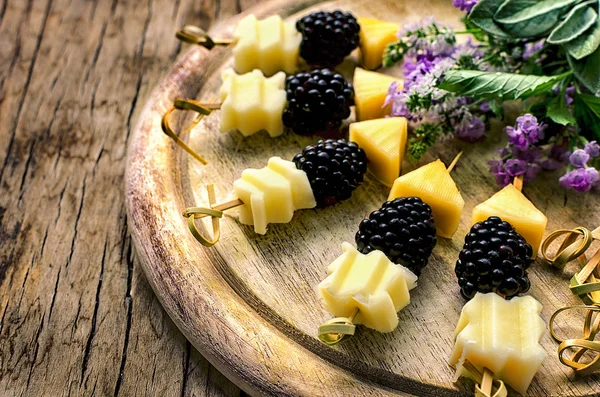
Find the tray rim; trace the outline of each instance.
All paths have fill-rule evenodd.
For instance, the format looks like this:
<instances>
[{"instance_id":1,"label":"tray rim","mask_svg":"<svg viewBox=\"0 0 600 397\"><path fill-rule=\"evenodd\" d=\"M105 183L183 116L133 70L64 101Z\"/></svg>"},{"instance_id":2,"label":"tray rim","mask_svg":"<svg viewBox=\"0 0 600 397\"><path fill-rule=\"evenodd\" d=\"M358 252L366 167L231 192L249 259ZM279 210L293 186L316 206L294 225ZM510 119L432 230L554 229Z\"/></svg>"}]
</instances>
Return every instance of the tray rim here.
<instances>
[{"instance_id":1,"label":"tray rim","mask_svg":"<svg viewBox=\"0 0 600 397\"><path fill-rule=\"evenodd\" d=\"M210 60L223 55L226 50L214 49L210 52L194 45L170 69L162 80L152 91L139 117L128 144L125 177L126 208L134 247L148 281L163 307L178 328L209 362L245 391L253 395L343 395L350 392L354 395L383 396L416 393L420 395L470 395L464 391L426 384L399 375L383 381L384 385L373 382L365 376L355 377L351 369L357 369L353 363L333 363L334 354L326 359L305 345L288 337L293 330L286 329L285 320L277 326L273 324L273 314L252 306L251 299L241 297L233 286L235 280L228 280L221 270L223 260L217 251L203 248L189 233L181 215L190 199L183 188L187 178L187 167L183 167L182 151L163 135L160 126L160 118L171 105L175 96L195 97L194 84L188 84L189 79L200 79L211 70ZM233 342L240 343L239 331L254 334L259 327L265 334L267 343L284 345L288 354L294 353L303 364L298 372L290 372L288 366L281 362L272 365L265 360L264 349L254 350L254 355L244 356L242 361L232 361L239 353ZM289 0L272 0L257 5L244 12L217 24L209 32L216 37L230 35L235 22L251 13L261 16L295 13L320 2L316 0L300 0L290 4ZM227 318L228 327L220 328L192 308L183 306L181 300L197 298L194 306L203 305L211 309L213 318ZM181 264L191 267L202 266L203 280L185 271ZM215 290L220 297L234 303L225 308L214 303ZM215 350L215 340L222 340L219 351ZM319 382L306 382L319 373ZM202 330L195 328L192 324L206 324ZM180 223L173 227L173 219L181 219ZM195 277L195 284L183 282ZM203 72L194 73L204 65ZM198 91L203 84L198 82ZM194 286L202 287L198 292Z\"/></svg>"}]
</instances>

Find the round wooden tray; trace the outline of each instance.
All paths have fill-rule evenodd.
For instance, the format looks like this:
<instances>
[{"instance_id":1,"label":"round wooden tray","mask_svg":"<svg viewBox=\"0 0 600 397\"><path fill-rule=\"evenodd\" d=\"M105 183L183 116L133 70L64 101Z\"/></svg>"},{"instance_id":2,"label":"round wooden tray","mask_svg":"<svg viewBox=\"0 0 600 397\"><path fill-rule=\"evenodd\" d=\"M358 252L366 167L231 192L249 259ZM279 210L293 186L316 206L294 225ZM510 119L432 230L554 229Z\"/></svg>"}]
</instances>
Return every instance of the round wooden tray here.
<instances>
[{"instance_id":1,"label":"round wooden tray","mask_svg":"<svg viewBox=\"0 0 600 397\"><path fill-rule=\"evenodd\" d=\"M463 219L454 239L441 239L411 296L411 304L399 313L400 325L396 331L384 335L359 326L355 337L333 348L321 344L316 337L317 326L332 316L323 310L315 292L316 285L326 276L326 266L341 253L341 242L353 240L359 221L385 201L388 190L369 175L348 201L330 208L298 211L291 223L271 225L266 236L256 235L251 227L239 224L233 216L222 219L222 240L213 248L203 248L191 235L181 214L187 206L208 204L204 186L214 182L220 202L228 198L232 183L245 167L263 168L268 158L275 155L289 159L317 137L301 137L289 132L274 140L262 132L246 139L237 133L218 133L219 111L209 116L190 134L189 144L210 161L205 167L188 157L161 132L160 118L172 105L175 96L215 101L220 84L220 72L231 64L230 51L221 47L210 51L192 46L153 92L131 137L126 178L127 208L135 249L150 283L168 314L191 342L217 368L251 394L326 396L340 395L365 396L414 394L436 396L470 394L474 385L465 379L453 384L454 371L446 364L453 345L453 332L464 302L460 296L452 268L469 227L471 209L498 190L485 162L501 144L499 133L489 137L484 144L471 145L451 140L438 145L422 164L438 157L448 163L460 149L466 151L453 175L466 201ZM315 0L276 0L249 11L261 16L277 13L292 19L316 9L345 9L361 16L371 16L405 24L433 14L439 21L458 26L461 14L447 1L423 0L343 0L315 5ZM598 195L567 193L558 187L555 175L526 187L526 195L549 216L548 230L581 225L592 227L600 224ZM541 342L549 355L529 388L529 395L583 395L600 392L599 376L573 380L570 370L558 362L555 342L546 334ZM574 269L552 270L539 258L531 270L532 295L544 304L543 319L547 320L558 307L578 303L568 290L568 281ZM577 336L583 319L565 314L559 331ZM211 32L214 37L229 37L241 15L218 26ZM350 78L358 59L353 55L339 69ZM417 166L405 163L405 171ZM386 72L399 74L398 68Z\"/></svg>"}]
</instances>

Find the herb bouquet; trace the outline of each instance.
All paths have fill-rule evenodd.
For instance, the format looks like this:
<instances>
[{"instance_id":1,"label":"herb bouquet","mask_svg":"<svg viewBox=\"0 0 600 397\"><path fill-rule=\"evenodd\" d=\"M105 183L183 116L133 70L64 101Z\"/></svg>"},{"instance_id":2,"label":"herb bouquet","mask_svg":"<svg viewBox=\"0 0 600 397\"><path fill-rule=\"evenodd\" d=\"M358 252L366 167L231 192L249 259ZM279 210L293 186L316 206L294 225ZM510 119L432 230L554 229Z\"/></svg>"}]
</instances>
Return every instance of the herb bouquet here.
<instances>
[{"instance_id":1,"label":"herb bouquet","mask_svg":"<svg viewBox=\"0 0 600 397\"><path fill-rule=\"evenodd\" d=\"M522 175L527 183L546 170L565 169L559 181L563 187L585 192L600 186L600 148L596 141L600 141L600 0L453 0L453 4L466 12L463 31L455 31L430 20L415 26L407 26L398 33L398 41L389 45L384 55L384 66L389 67L402 61L405 79L403 88L391 84L386 102L391 102L393 115L406 117L416 125L408 147L408 156L416 161L441 137L453 134L466 141L474 142L484 139L490 117L503 117L503 100L523 100L523 113L516 121L516 125L505 128L509 143L499 151L499 158L489 160L490 170L500 185L509 184L514 176ZM464 44L458 44L456 38L460 34L471 34Z\"/></svg>"}]
</instances>

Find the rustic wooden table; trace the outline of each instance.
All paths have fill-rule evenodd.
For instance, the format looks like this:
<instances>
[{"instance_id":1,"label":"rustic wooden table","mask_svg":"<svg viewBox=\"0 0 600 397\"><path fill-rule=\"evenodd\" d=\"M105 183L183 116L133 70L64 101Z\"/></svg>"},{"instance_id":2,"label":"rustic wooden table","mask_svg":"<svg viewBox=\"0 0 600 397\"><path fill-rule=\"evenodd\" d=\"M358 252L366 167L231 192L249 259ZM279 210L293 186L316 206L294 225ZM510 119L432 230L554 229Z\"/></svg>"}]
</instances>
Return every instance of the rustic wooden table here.
<instances>
[{"instance_id":1,"label":"rustic wooden table","mask_svg":"<svg viewBox=\"0 0 600 397\"><path fill-rule=\"evenodd\" d=\"M0 396L135 396L193 396L216 395L236 396L244 394L208 363L186 340L163 311L139 266L131 244L124 205L123 182L128 136L149 93L185 48L173 37L177 27L190 23L207 29L215 22L246 9L259 0L0 0Z\"/></svg>"}]
</instances>

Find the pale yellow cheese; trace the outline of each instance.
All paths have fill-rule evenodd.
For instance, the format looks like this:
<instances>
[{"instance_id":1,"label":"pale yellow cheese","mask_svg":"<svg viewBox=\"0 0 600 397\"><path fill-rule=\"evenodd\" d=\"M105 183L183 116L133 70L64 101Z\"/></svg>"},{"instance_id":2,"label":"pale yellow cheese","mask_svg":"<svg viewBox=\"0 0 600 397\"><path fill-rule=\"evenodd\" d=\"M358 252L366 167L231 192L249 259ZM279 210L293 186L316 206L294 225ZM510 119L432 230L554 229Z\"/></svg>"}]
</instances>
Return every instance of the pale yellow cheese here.
<instances>
[{"instance_id":1,"label":"pale yellow cheese","mask_svg":"<svg viewBox=\"0 0 600 397\"><path fill-rule=\"evenodd\" d=\"M239 219L242 224L253 225L256 233L265 234L269 223L287 223L292 219L295 209L315 208L316 202L308 178L305 172L296 168L293 162L284 160L278 157L272 157L268 162L267 166L261 169L247 169L243 171L241 177L233 182L234 194L245 203L239 207Z\"/></svg>"},{"instance_id":2,"label":"pale yellow cheese","mask_svg":"<svg viewBox=\"0 0 600 397\"><path fill-rule=\"evenodd\" d=\"M285 23L278 14L258 21L254 15L249 15L239 22L234 33L234 44L233 48L234 68L238 73L246 73L259 68L267 77L281 71L291 74L296 71L299 55L299 48L301 40L301 34L296 30L293 22Z\"/></svg>"},{"instance_id":3,"label":"pale yellow cheese","mask_svg":"<svg viewBox=\"0 0 600 397\"><path fill-rule=\"evenodd\" d=\"M478 293L463 308L455 333L456 341L449 362L457 371L457 377L468 375L462 365L466 359L481 372L485 366L494 373L494 378L502 380L520 393L524 395L546 356L546 352L539 343L546 327L540 315L543 306L531 296L516 297L508 301L493 293L484 294Z\"/></svg>"},{"instance_id":4,"label":"pale yellow cheese","mask_svg":"<svg viewBox=\"0 0 600 397\"><path fill-rule=\"evenodd\" d=\"M458 227L464 206L464 201L457 187L445 165L439 159L397 178L392 187L388 200L392 200L399 197L418 197L431 207L438 235L444 237L451 238L456 231Z\"/></svg>"},{"instance_id":5,"label":"pale yellow cheese","mask_svg":"<svg viewBox=\"0 0 600 397\"><path fill-rule=\"evenodd\" d=\"M244 136L252 135L261 130L266 130L272 138L279 136L283 133L282 115L287 103L284 87L285 83L285 75L282 71L269 78L265 77L259 69L248 73L240 75L229 69L222 73L223 83L220 90L221 108L220 131L225 132L238 129Z\"/></svg>"},{"instance_id":6,"label":"pale yellow cheese","mask_svg":"<svg viewBox=\"0 0 600 397\"><path fill-rule=\"evenodd\" d=\"M547 218L533 203L524 196L525 195L511 184L505 187L490 198L473 209L472 220L472 224L483 221L492 216L498 216L503 220L511 224L520 235L532 246L534 257L536 257L547 225Z\"/></svg>"},{"instance_id":7,"label":"pale yellow cheese","mask_svg":"<svg viewBox=\"0 0 600 397\"><path fill-rule=\"evenodd\" d=\"M384 74L365 70L357 67L354 74L353 83L355 94L356 116L358 121L368 120L381 118L391 114L391 107L389 104L383 107L390 84L395 81L398 83L398 89L401 89L403 85L403 80Z\"/></svg>"},{"instance_id":8,"label":"pale yellow cheese","mask_svg":"<svg viewBox=\"0 0 600 397\"><path fill-rule=\"evenodd\" d=\"M383 54L388 44L398 41L397 34L400 28L399 24L379 20L370 18L358 18L358 22L360 26L360 39L361 61L362 65L368 69L376 69L381 66Z\"/></svg>"},{"instance_id":9,"label":"pale yellow cheese","mask_svg":"<svg viewBox=\"0 0 600 397\"><path fill-rule=\"evenodd\" d=\"M356 142L365 152L367 156L369 168L377 178L387 186L391 187L395 179L399 176L406 146L407 134L407 120L402 117L391 117L359 122L350 124L349 135L350 141Z\"/></svg>"},{"instance_id":10,"label":"pale yellow cheese","mask_svg":"<svg viewBox=\"0 0 600 397\"><path fill-rule=\"evenodd\" d=\"M328 266L328 277L319 284L318 291L321 299L327 311L337 317L350 317L356 308L360 310L354 320L354 324L361 324L381 332L391 332L398 326L397 312L410 303L409 291L416 286L417 276L408 269L389 260L385 254L380 251L373 251L366 255L359 253L351 244L344 242L342 246L343 254Z\"/></svg>"}]
</instances>

